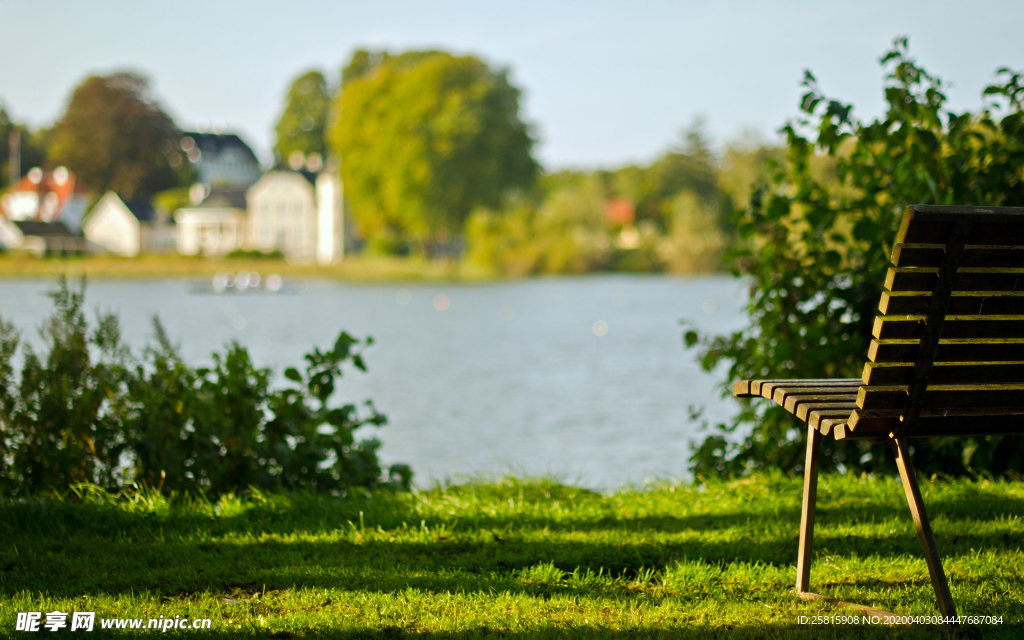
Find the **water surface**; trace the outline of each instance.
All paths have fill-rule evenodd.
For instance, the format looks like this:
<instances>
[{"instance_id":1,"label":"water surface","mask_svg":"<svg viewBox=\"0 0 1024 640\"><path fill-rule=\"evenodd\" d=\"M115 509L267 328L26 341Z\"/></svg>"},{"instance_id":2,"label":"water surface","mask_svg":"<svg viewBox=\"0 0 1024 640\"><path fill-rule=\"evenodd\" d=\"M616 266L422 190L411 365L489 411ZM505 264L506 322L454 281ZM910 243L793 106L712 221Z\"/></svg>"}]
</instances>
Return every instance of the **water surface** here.
<instances>
[{"instance_id":1,"label":"water surface","mask_svg":"<svg viewBox=\"0 0 1024 640\"><path fill-rule=\"evenodd\" d=\"M301 356L313 346L329 347L342 328L359 337L372 335L377 343L365 353L370 373L347 372L337 395L339 403L372 398L391 423L381 429L365 428L359 432L381 438L384 461L411 463L419 486L459 475L494 475L511 470L525 474L552 474L564 480L601 488L685 476L691 440L699 436L689 418L688 406L705 403L708 417L725 420L734 409L715 389L716 379L702 372L682 345L679 319L687 318L706 331L729 332L744 325L740 311L745 295L737 281L727 276L672 278L657 276L604 275L480 284L360 284L311 281L292 294L196 295L184 281L105 281L89 283L86 306L119 312L125 339L137 351L151 339L150 315L158 314L190 364L209 364L211 352L234 340L248 346L257 365L273 367L279 376L284 367L301 365ZM37 342L37 328L52 306L45 294L49 281L0 281L0 314Z\"/></svg>"}]
</instances>

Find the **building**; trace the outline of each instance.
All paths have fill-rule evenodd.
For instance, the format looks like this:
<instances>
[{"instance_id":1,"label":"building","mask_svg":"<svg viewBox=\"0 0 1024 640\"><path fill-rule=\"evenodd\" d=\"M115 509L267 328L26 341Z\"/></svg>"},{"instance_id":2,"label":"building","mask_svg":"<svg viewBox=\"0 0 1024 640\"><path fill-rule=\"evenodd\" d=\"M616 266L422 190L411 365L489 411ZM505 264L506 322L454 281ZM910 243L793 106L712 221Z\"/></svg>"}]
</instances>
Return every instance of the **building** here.
<instances>
[{"instance_id":1,"label":"building","mask_svg":"<svg viewBox=\"0 0 1024 640\"><path fill-rule=\"evenodd\" d=\"M247 219L245 192L238 189L208 189L202 184L195 184L191 189L192 206L179 209L173 214L177 229L177 247L179 252L188 255L222 255L234 250L246 248L250 245L247 239L249 226Z\"/></svg>"},{"instance_id":2,"label":"building","mask_svg":"<svg viewBox=\"0 0 1024 640\"><path fill-rule=\"evenodd\" d=\"M64 167L58 167L51 172L35 167L0 199L0 213L11 221L62 222L67 231L73 234L79 234L88 201L84 188L77 181L73 173Z\"/></svg>"},{"instance_id":3,"label":"building","mask_svg":"<svg viewBox=\"0 0 1024 640\"><path fill-rule=\"evenodd\" d=\"M340 260L344 254L342 186L336 172L329 170L318 174L307 171L274 170L266 173L247 191L248 229L247 246L264 251L280 250L287 259L297 262L314 262L326 264Z\"/></svg>"},{"instance_id":4,"label":"building","mask_svg":"<svg viewBox=\"0 0 1024 640\"><path fill-rule=\"evenodd\" d=\"M197 172L197 182L205 185L209 188L228 189L245 189L257 181L262 176L259 162L251 148L236 134L197 132L184 132L180 142L180 146Z\"/></svg>"},{"instance_id":5,"label":"building","mask_svg":"<svg viewBox=\"0 0 1024 640\"><path fill-rule=\"evenodd\" d=\"M136 256L142 253L168 253L175 251L176 241L174 228L167 216L157 211L147 201L133 201L126 203L113 192L108 192L96 203L83 224L85 238L108 252L125 256Z\"/></svg>"},{"instance_id":6,"label":"building","mask_svg":"<svg viewBox=\"0 0 1024 640\"><path fill-rule=\"evenodd\" d=\"M35 220L10 220L0 215L0 245L7 250L18 250L30 252L39 257L57 255L79 255L87 252L87 240L79 235L71 233L62 221L47 222Z\"/></svg>"}]
</instances>

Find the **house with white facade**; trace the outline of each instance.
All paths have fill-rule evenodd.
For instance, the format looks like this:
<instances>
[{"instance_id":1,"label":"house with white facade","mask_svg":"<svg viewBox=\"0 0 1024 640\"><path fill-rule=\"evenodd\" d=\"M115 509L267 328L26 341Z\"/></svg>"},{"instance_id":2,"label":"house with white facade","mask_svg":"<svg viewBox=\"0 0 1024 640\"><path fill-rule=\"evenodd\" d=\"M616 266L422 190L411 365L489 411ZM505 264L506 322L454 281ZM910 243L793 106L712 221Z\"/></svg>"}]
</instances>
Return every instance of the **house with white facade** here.
<instances>
[{"instance_id":1,"label":"house with white facade","mask_svg":"<svg viewBox=\"0 0 1024 640\"><path fill-rule=\"evenodd\" d=\"M317 174L306 171L274 170L268 172L247 191L249 224L248 237L249 246L264 251L280 250L290 261L326 264L340 260L344 254L343 216L341 182L334 170Z\"/></svg>"},{"instance_id":2,"label":"house with white facade","mask_svg":"<svg viewBox=\"0 0 1024 640\"><path fill-rule=\"evenodd\" d=\"M81 229L82 220L86 211L88 198L84 188L67 168L60 166L51 171L45 171L38 167L31 168L26 175L0 198L0 213L10 221L62 222L67 231L77 235Z\"/></svg>"},{"instance_id":3,"label":"house with white facade","mask_svg":"<svg viewBox=\"0 0 1024 640\"><path fill-rule=\"evenodd\" d=\"M195 184L192 189L192 206L179 209L173 215L177 229L177 246L179 253L190 255L224 255L236 249L248 248L247 236L248 227L245 192L237 189L207 189L201 184Z\"/></svg>"},{"instance_id":4,"label":"house with white facade","mask_svg":"<svg viewBox=\"0 0 1024 640\"><path fill-rule=\"evenodd\" d=\"M142 200L125 202L114 192L107 192L90 211L83 224L83 230L86 239L108 252L124 256L136 256L142 253L169 253L174 251L176 246L174 228L167 216L154 209L150 203Z\"/></svg>"}]
</instances>

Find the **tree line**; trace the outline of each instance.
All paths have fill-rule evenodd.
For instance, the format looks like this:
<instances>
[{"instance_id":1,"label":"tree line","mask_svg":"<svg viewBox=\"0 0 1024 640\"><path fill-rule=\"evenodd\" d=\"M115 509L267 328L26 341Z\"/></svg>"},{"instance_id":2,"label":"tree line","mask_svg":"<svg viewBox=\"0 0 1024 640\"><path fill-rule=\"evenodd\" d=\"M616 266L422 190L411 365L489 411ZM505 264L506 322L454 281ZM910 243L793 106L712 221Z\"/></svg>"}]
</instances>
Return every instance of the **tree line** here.
<instances>
[{"instance_id":1,"label":"tree line","mask_svg":"<svg viewBox=\"0 0 1024 640\"><path fill-rule=\"evenodd\" d=\"M606 170L546 172L532 153L538 137L520 114L521 90L511 82L509 69L492 67L476 57L432 50L400 52L357 50L332 82L321 69L303 71L289 84L275 129L274 164L298 166L315 154L342 175L353 231L369 252L447 257L461 256L497 274L563 273L610 269L683 272L715 271L730 240L729 214L746 199L750 183L767 179L758 162L780 151L764 144L735 143L720 155L713 154L699 121L684 131L678 144L647 165ZM127 71L87 78L71 93L64 113L52 127L30 132L0 107L1 133L21 132L22 173L38 165L67 166L96 197L111 189L125 199L148 198L171 207L196 175L181 144L181 130L153 95L149 80L140 73ZM1 180L6 182L9 148L0 149Z\"/></svg>"}]
</instances>

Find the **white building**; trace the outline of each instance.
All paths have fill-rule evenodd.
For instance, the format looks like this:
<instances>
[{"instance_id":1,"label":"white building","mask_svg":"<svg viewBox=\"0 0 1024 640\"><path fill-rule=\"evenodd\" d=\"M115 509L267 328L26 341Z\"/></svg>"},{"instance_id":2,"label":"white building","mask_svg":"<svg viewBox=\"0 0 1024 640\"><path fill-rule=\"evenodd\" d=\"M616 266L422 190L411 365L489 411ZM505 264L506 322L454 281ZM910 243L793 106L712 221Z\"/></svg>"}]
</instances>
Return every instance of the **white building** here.
<instances>
[{"instance_id":1,"label":"white building","mask_svg":"<svg viewBox=\"0 0 1024 640\"><path fill-rule=\"evenodd\" d=\"M248 215L249 219L248 242L250 247L264 251L280 250L287 259L298 262L315 262L326 264L338 261L344 256L342 185L335 171L328 171L318 174L302 171L273 170L267 173L247 191Z\"/></svg>"},{"instance_id":2,"label":"white building","mask_svg":"<svg viewBox=\"0 0 1024 640\"><path fill-rule=\"evenodd\" d=\"M74 174L64 167L58 167L51 172L34 167L0 199L0 212L10 221L62 222L68 231L73 234L79 234L87 205L87 196L83 187L78 183Z\"/></svg>"},{"instance_id":3,"label":"white building","mask_svg":"<svg viewBox=\"0 0 1024 640\"><path fill-rule=\"evenodd\" d=\"M90 211L83 224L85 238L108 252L124 256L136 256L142 253L169 253L175 250L175 231L169 220L145 201L135 201L126 203L113 192L107 192Z\"/></svg>"},{"instance_id":4,"label":"white building","mask_svg":"<svg viewBox=\"0 0 1024 640\"><path fill-rule=\"evenodd\" d=\"M248 225L244 192L239 190L217 190L206 191L202 184L192 186L193 206L177 210L173 215L177 228L177 246L179 253L190 255L223 255L234 250L248 248L247 235Z\"/></svg>"}]
</instances>

